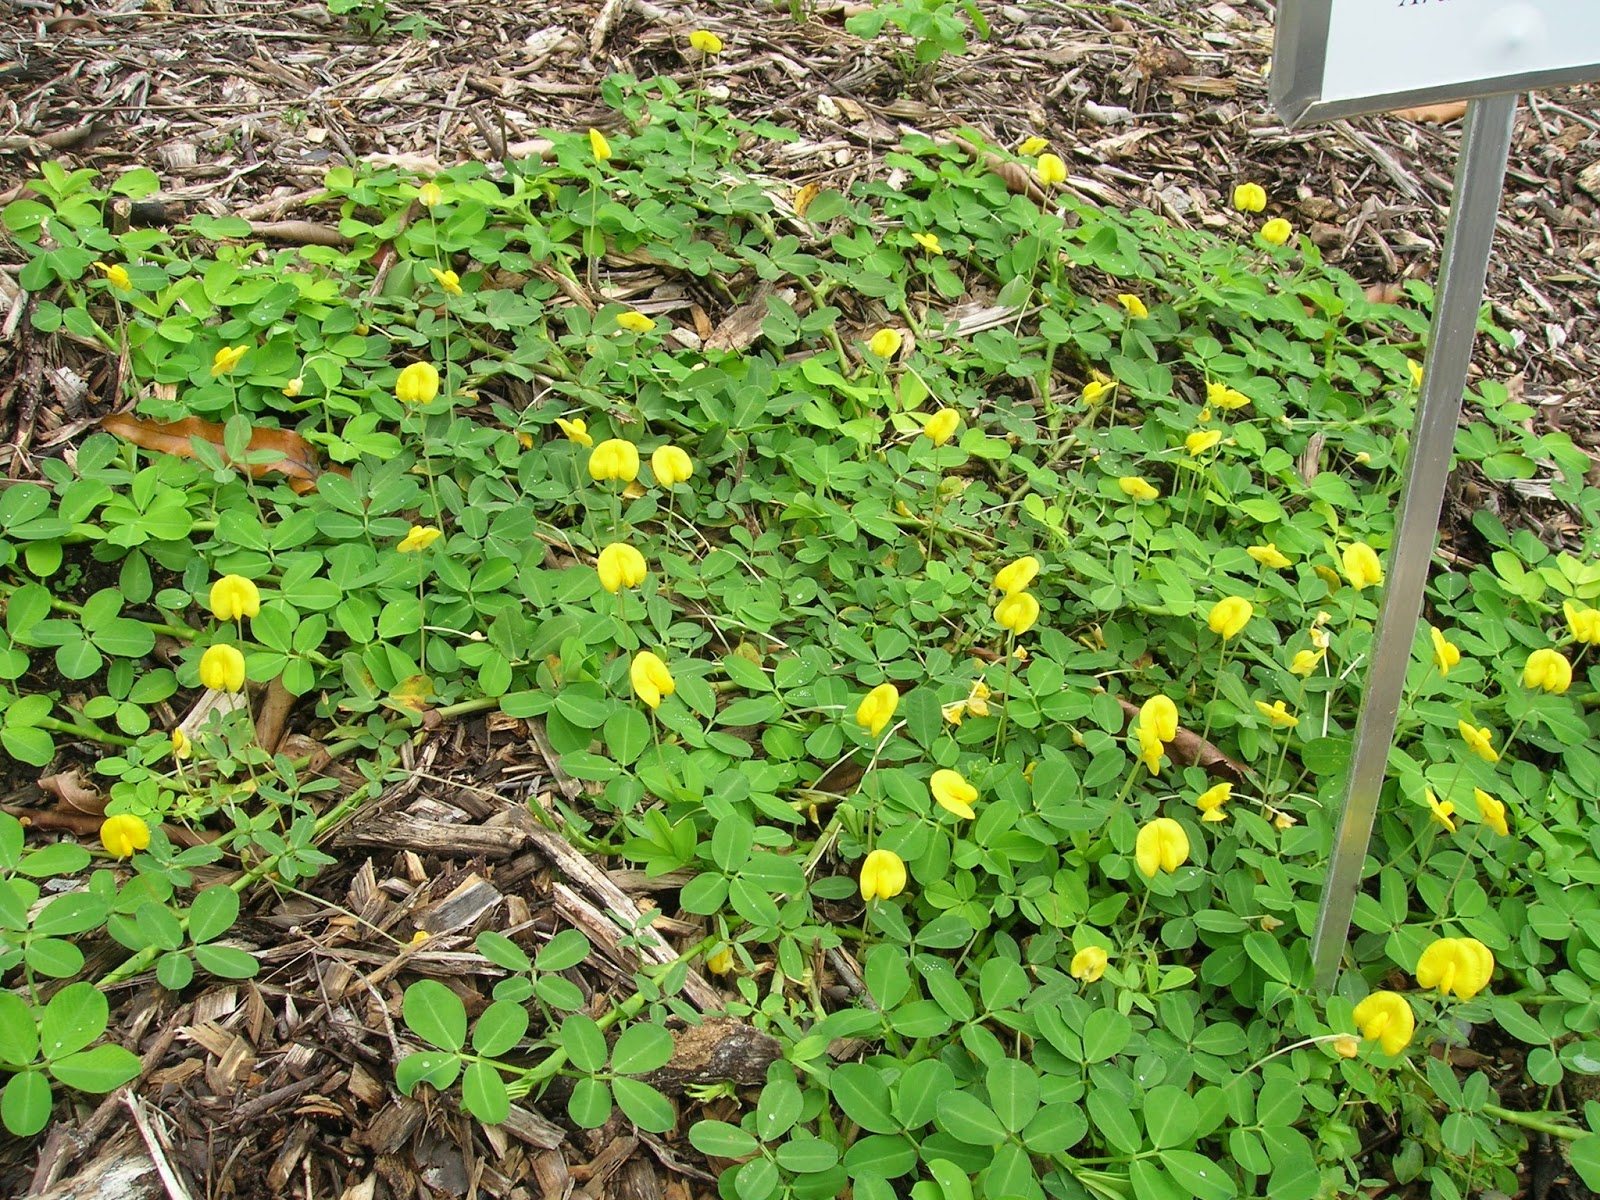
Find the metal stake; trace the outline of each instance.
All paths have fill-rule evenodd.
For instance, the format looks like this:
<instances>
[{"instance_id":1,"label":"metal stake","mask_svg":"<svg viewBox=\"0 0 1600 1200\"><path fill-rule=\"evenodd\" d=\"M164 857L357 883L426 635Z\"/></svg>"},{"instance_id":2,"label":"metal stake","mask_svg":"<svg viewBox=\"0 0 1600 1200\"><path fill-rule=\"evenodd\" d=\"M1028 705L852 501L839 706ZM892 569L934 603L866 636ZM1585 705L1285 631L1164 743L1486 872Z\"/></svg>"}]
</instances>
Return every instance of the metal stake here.
<instances>
[{"instance_id":1,"label":"metal stake","mask_svg":"<svg viewBox=\"0 0 1600 1200\"><path fill-rule=\"evenodd\" d=\"M1410 457L1368 670L1367 690L1357 726L1346 794L1312 944L1316 986L1327 991L1336 979L1361 878L1377 804L1385 775L1435 541L1500 205L1517 101L1515 94L1472 100L1466 120L1463 150L1456 177L1421 395L1410 444Z\"/></svg>"}]
</instances>

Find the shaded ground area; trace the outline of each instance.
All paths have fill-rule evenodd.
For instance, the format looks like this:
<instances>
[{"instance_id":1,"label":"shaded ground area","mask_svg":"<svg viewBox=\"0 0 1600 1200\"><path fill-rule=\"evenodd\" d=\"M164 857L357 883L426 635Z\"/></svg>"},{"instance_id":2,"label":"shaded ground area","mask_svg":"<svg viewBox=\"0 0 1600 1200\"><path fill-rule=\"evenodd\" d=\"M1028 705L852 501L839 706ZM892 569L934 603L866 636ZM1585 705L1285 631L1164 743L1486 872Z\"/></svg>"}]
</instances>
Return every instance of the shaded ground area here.
<instances>
[{"instance_id":1,"label":"shaded ground area","mask_svg":"<svg viewBox=\"0 0 1600 1200\"><path fill-rule=\"evenodd\" d=\"M163 223L197 211L244 217L284 245L313 239L335 215L315 203L325 169L346 162L391 163L425 174L457 162L540 154L542 130L613 126L598 83L614 71L710 85L737 114L798 130L799 141L750 145L751 166L796 187L886 175L881 156L903 137L972 128L999 146L1042 134L1067 159L1075 194L1117 208L1147 207L1184 226L1220 226L1235 181L1262 182L1272 206L1375 292L1388 295L1435 272L1461 123L1387 117L1286 132L1265 106L1271 32L1266 3L1037 4L985 8L993 38L922 69L887 35L868 45L843 31L847 8L658 7L646 3L365 5L341 17L318 5L167 3L112 9L0 0L0 201L13 196L46 158L113 172L137 164L157 169L165 185L157 207L129 209L130 223ZM118 1039L145 1057L136 1110L118 1100L68 1115L42 1144L4 1147L0 1192L23 1195L99 1167L126 1171L114 1194L163 1194L145 1147L183 1169L205 1196L711 1196L714 1170L680 1139L653 1139L620 1122L587 1134L564 1124L562 1097L520 1104L507 1125L485 1131L454 1109L396 1095L392 1064L402 1053L393 1013L405 982L422 974L449 980L482 1003L495 973L470 947L485 927L528 939L577 926L602 952L571 979L591 997L630 979L635 964L701 932L678 915L661 916L642 946L630 936L649 910L673 915L678 877L654 879L587 861L528 815L580 791L527 723L496 715L443 725L416 747L411 777L363 811L335 842L342 861L303 895L256 895L239 930L267 965L258 981L171 993L145 979L115 995ZM1536 408L1536 422L1600 449L1590 353L1600 252L1600 121L1585 91L1542 96L1521 113L1490 290L1493 318L1508 336L1482 340L1477 368ZM60 455L107 412L120 368L94 345L31 333L15 257L0 243L0 460L11 478L33 478L38 457ZM691 1114L736 1121L736 1102L692 1099L696 1085L757 1082L776 1047L741 1025L684 1028L676 1057L655 1082ZM1501 484L1461 472L1448 522L1459 531L1476 508L1491 507L1563 545L1580 527L1534 479ZM51 795L29 785L6 798L74 829L61 783ZM1553 1152L1530 1164L1528 1196L1574 1195ZM707 64L688 54L688 32L716 30L727 51ZM822 991L859 988L841 962L817 964ZM693 978L687 994L701 1012L720 1007L714 983ZM601 283L632 299L621 263Z\"/></svg>"}]
</instances>

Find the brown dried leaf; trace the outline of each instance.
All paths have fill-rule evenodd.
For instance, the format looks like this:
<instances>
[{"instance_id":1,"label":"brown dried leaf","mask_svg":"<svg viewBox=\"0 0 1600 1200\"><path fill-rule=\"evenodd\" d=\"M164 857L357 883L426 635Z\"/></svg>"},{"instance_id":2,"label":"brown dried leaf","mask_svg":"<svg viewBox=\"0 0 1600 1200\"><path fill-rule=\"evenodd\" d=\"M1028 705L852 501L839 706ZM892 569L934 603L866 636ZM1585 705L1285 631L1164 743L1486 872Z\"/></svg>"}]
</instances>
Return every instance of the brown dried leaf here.
<instances>
[{"instance_id":1,"label":"brown dried leaf","mask_svg":"<svg viewBox=\"0 0 1600 1200\"><path fill-rule=\"evenodd\" d=\"M191 438L209 442L223 454L224 426L192 417L169 423L144 420L131 413L118 413L105 417L100 424L107 431L145 449L181 457L195 457ZM252 453L269 450L281 454L280 460L250 466L251 473L258 478L274 472L284 475L295 492L302 494L314 490L316 479L324 469L314 448L291 430L257 427L252 430L249 449ZM330 468L347 475L347 470Z\"/></svg>"},{"instance_id":2,"label":"brown dried leaf","mask_svg":"<svg viewBox=\"0 0 1600 1200\"><path fill-rule=\"evenodd\" d=\"M71 770L42 777L37 781L41 790L57 798L63 810L98 818L103 815L107 799L98 789L83 779L79 771Z\"/></svg>"},{"instance_id":3,"label":"brown dried leaf","mask_svg":"<svg viewBox=\"0 0 1600 1200\"><path fill-rule=\"evenodd\" d=\"M1401 119L1424 123L1444 124L1461 118L1465 115L1468 105L1466 100L1393 110L1392 115Z\"/></svg>"}]
</instances>

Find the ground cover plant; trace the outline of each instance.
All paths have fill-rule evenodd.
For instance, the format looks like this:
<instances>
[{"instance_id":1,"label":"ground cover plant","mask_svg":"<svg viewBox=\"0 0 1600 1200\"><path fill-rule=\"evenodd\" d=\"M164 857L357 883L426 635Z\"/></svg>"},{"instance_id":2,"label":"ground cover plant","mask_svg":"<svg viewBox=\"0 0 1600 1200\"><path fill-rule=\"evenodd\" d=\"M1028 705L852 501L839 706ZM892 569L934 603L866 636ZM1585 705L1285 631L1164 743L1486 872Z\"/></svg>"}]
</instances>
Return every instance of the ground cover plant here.
<instances>
[{"instance_id":1,"label":"ground cover plant","mask_svg":"<svg viewBox=\"0 0 1600 1200\"><path fill-rule=\"evenodd\" d=\"M110 799L98 847L37 842L0 820L3 1121L18 1136L41 1131L64 1090L107 1092L135 1076L137 1057L109 1039L105 986L147 971L173 990L258 968L228 937L249 889L303 887L328 863L323 837L394 777L402 744L441 722L490 709L537 726L583 791L549 819L593 860L690 877L666 905L704 930L618 995L586 995L569 976L594 950L583 934L479 933L475 951L505 973L482 1008L432 978L406 988L398 1087L439 1089L487 1124L528 1096L580 1129L623 1118L711 1161L725 1197L1141 1197L1322 1196L1420 1181L1441 1196L1510 1191L1528 1137L1565 1139L1584 1178L1600 1181L1594 1117L1563 1085L1600 1071L1591 647L1600 641L1600 567L1561 553L1480 513L1477 558L1434 575L1345 972L1331 997L1311 988L1308 951L1383 573L1431 295L1375 303L1242 179L1225 237L1080 203L1050 145L910 138L886 159L887 179L796 193L743 167L747 144L787 137L662 80L608 82L619 130L552 134L548 157L418 179L394 170L330 170L325 201L344 244L273 249L237 219L197 216L178 229L114 229L108 202L154 191L154 174L49 170L3 212L41 328L116 349L131 412L0 495L0 745L37 769L87 744ZM669 1061L691 969L723 981L730 1015L776 1037L784 1050L761 1088L676 1102L644 1078ZM1593 513L1587 457L1484 379L1457 455L1493 480L1546 476L1557 500ZM259 748L248 686L274 682L371 784L333 801L305 763ZM598 294L616 261L652 265L679 288L648 303ZM188 733L157 727L161 705L204 691L224 700ZM221 862L231 882L195 888L194 871ZM122 947L102 972L78 944ZM1509 1045L1521 1070L1487 1069Z\"/></svg>"}]
</instances>

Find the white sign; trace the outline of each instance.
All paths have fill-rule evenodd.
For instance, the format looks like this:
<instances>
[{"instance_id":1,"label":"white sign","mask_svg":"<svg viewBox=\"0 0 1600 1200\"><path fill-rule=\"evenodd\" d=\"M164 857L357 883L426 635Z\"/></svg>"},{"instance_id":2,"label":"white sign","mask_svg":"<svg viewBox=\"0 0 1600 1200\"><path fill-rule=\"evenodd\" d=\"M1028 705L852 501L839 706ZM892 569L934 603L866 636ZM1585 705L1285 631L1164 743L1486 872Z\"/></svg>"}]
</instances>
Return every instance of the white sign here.
<instances>
[{"instance_id":1,"label":"white sign","mask_svg":"<svg viewBox=\"0 0 1600 1200\"><path fill-rule=\"evenodd\" d=\"M1294 125L1316 120L1600 79L1600 0L1280 0L1271 90L1274 104L1287 123Z\"/></svg>"}]
</instances>

